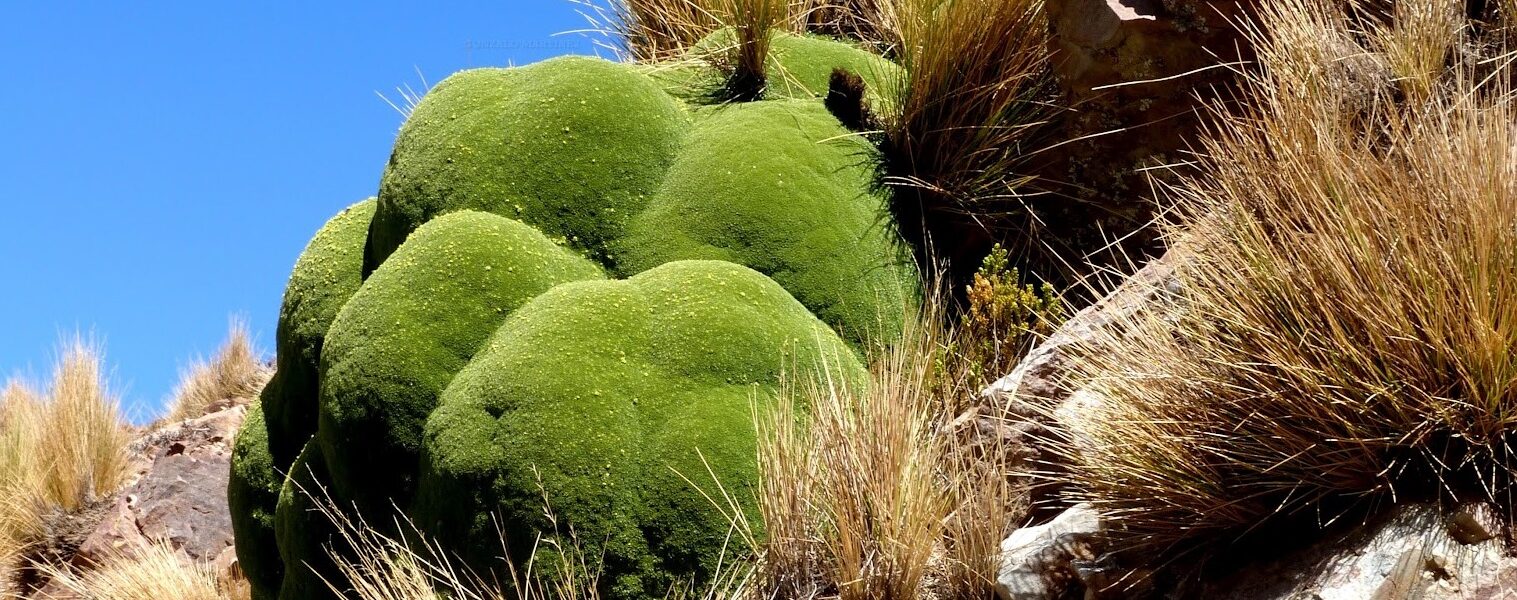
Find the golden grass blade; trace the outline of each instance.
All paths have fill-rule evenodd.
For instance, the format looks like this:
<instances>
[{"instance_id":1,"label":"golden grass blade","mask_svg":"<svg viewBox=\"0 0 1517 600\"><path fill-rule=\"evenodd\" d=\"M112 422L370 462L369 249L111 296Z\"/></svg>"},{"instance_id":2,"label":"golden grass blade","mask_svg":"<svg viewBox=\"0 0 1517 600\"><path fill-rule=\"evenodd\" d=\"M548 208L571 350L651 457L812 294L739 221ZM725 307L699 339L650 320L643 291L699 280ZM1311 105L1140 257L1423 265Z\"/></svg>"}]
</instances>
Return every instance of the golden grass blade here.
<instances>
[{"instance_id":1,"label":"golden grass blade","mask_svg":"<svg viewBox=\"0 0 1517 600\"><path fill-rule=\"evenodd\" d=\"M229 327L226 340L210 360L196 362L182 376L166 419L169 423L204 416L216 407L224 405L230 401L255 398L272 375L270 368L263 363L252 344L247 324L240 320L233 320Z\"/></svg>"},{"instance_id":2,"label":"golden grass blade","mask_svg":"<svg viewBox=\"0 0 1517 600\"><path fill-rule=\"evenodd\" d=\"M154 599L169 600L224 600L230 597L233 590L223 588L209 565L191 562L169 547L162 545L153 545L136 555L113 557L98 565L82 570L70 567L42 566L42 572L65 590L82 598L93 600L143 600Z\"/></svg>"}]
</instances>

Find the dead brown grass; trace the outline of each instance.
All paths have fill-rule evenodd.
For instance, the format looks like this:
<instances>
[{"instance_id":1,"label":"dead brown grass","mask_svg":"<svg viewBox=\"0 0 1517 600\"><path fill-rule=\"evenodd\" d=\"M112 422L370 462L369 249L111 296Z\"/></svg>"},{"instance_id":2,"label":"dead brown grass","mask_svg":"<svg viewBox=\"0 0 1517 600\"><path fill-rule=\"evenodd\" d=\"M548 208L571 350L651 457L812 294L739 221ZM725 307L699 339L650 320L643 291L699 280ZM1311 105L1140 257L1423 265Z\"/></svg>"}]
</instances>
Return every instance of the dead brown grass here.
<instances>
[{"instance_id":1,"label":"dead brown grass","mask_svg":"<svg viewBox=\"0 0 1517 600\"><path fill-rule=\"evenodd\" d=\"M791 29L795 21L796 0L706 0L714 4L721 22L734 32L734 43L731 48L723 49L715 63L727 72L727 80L721 93L727 101L751 101L761 99L768 84L768 62L771 38L775 32Z\"/></svg>"},{"instance_id":2,"label":"dead brown grass","mask_svg":"<svg viewBox=\"0 0 1517 600\"><path fill-rule=\"evenodd\" d=\"M202 416L230 401L255 398L272 375L271 369L261 361L252 344L246 323L235 319L229 327L226 341L209 360L196 362L182 376L166 419L169 423Z\"/></svg>"},{"instance_id":3,"label":"dead brown grass","mask_svg":"<svg viewBox=\"0 0 1517 600\"><path fill-rule=\"evenodd\" d=\"M66 344L61 352L48 393L42 396L20 382L12 382L4 392L0 432L6 451L0 463L6 482L20 487L46 505L66 511L72 511L116 489L124 480L126 462L125 447L130 435L120 414L116 398L110 393L104 381L97 348L78 339Z\"/></svg>"},{"instance_id":4,"label":"dead brown grass","mask_svg":"<svg viewBox=\"0 0 1517 600\"><path fill-rule=\"evenodd\" d=\"M801 30L846 39L856 40L872 47L875 51L888 56L893 54L900 44L898 29L894 17L894 11L897 0L804 0L801 4Z\"/></svg>"},{"instance_id":5,"label":"dead brown grass","mask_svg":"<svg viewBox=\"0 0 1517 600\"><path fill-rule=\"evenodd\" d=\"M1411 499L1509 501L1514 466L1509 445L1517 427L1517 116L1505 77L1478 80L1459 61L1432 74L1433 62L1388 56L1388 52L1445 47L1443 16L1404 11L1395 26L1414 31L1360 35L1332 0L1283 0L1266 7L1257 44L1263 69L1249 81L1251 100L1239 115L1221 116L1215 135L1205 141L1201 173L1172 191L1179 222L1167 232L1190 259L1179 271L1178 309L1143 312L1083 349L1078 384L1100 398L1056 440L1073 466L1073 500L1092 501L1109 517L1118 549L1142 551L1151 561L1256 532L1293 532Z\"/></svg>"},{"instance_id":6,"label":"dead brown grass","mask_svg":"<svg viewBox=\"0 0 1517 600\"><path fill-rule=\"evenodd\" d=\"M986 228L993 217L1017 212L1027 197L1025 187L1031 180L1024 169L1040 130L1051 114L1044 97L1048 80L1048 27L1041 0L894 0L886 16L900 41L896 56L902 75L886 84L880 109L884 181L894 189L890 209L903 236L916 248L920 264L928 265L934 251L949 262L953 282L966 284L985 248L965 255L954 248L967 229Z\"/></svg>"},{"instance_id":7,"label":"dead brown grass","mask_svg":"<svg viewBox=\"0 0 1517 600\"><path fill-rule=\"evenodd\" d=\"M236 598L237 590L222 586L210 565L194 563L171 548L163 545L154 545L135 554L113 557L98 565L84 569L70 567L46 566L41 570L54 582L66 591L91 600L225 600Z\"/></svg>"},{"instance_id":8,"label":"dead brown grass","mask_svg":"<svg viewBox=\"0 0 1517 600\"><path fill-rule=\"evenodd\" d=\"M333 593L364 600L434 600L440 596L457 600L599 600L599 559L586 553L572 533L566 538L543 536L531 556L520 562L508 556L501 556L507 568L505 583L472 572L443 547L428 538L403 517L398 517L395 529L405 532L406 541L386 536L359 518L351 518L334 504L322 489L301 491L314 494L314 504L324 517L335 523L343 546L352 552L330 554L341 577L324 582ZM699 591L671 590L666 600L722 600L746 598L748 566L739 561L729 570L718 574L714 583ZM544 498L545 516L556 522L551 504Z\"/></svg>"},{"instance_id":9,"label":"dead brown grass","mask_svg":"<svg viewBox=\"0 0 1517 600\"><path fill-rule=\"evenodd\" d=\"M101 370L97 347L77 338L63 345L46 395L13 380L0 395L0 509L0 569L24 559L43 533L49 515L72 513L117 490L128 476L126 447L131 435L119 412L116 398L109 391Z\"/></svg>"},{"instance_id":10,"label":"dead brown grass","mask_svg":"<svg viewBox=\"0 0 1517 600\"><path fill-rule=\"evenodd\" d=\"M0 564L13 564L40 531L42 518L40 473L35 470L31 460L35 457L36 440L43 435L46 412L42 397L20 382L11 381L0 395Z\"/></svg>"},{"instance_id":11,"label":"dead brown grass","mask_svg":"<svg viewBox=\"0 0 1517 600\"><path fill-rule=\"evenodd\" d=\"M958 352L960 331L944 325L946 300L939 296L911 319L901 342L883 352L872 367L870 384L862 389L831 381L795 388L775 412L758 416L760 477L759 504L768 537L759 545L759 590L762 597L870 599L993 598L1000 543L1025 515L1025 490L1012 473L1019 455L1009 438L969 427L966 431L955 421L985 383L983 372Z\"/></svg>"},{"instance_id":12,"label":"dead brown grass","mask_svg":"<svg viewBox=\"0 0 1517 600\"><path fill-rule=\"evenodd\" d=\"M723 25L718 12L714 10L716 0L612 0L608 7L592 3L592 26L609 29L617 43L619 53L637 62L655 62L680 58L688 48Z\"/></svg>"},{"instance_id":13,"label":"dead brown grass","mask_svg":"<svg viewBox=\"0 0 1517 600\"><path fill-rule=\"evenodd\" d=\"M812 33L859 41L888 56L900 44L894 17L896 4L902 0L609 0L605 4L594 0L581 0L593 29L607 32L614 40L613 48L618 54L639 62L657 62L681 59L688 49L711 33L724 27L739 29L755 25L753 32L775 29L800 33Z\"/></svg>"}]
</instances>

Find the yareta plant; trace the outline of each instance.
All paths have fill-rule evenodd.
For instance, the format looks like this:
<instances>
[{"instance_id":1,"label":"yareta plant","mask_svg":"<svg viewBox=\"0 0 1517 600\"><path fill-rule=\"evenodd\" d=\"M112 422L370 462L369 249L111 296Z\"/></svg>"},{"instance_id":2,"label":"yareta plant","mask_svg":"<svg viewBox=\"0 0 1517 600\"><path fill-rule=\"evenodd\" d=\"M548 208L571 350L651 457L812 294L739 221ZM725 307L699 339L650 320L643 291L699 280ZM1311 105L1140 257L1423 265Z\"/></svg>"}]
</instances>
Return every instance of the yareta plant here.
<instances>
[{"instance_id":1,"label":"yareta plant","mask_svg":"<svg viewBox=\"0 0 1517 600\"><path fill-rule=\"evenodd\" d=\"M599 589L608 598L662 597L672 588L702 584L745 546L733 539L733 508L762 537L762 523L753 506L756 466L753 414L778 395L781 384L825 376L862 385L871 349L895 339L921 285L888 214L874 145L840 122L823 102L839 68L866 82L888 75L893 64L846 42L776 33L767 51L767 84L743 103L723 96L724 67L716 60L634 64L566 56L523 67L468 70L442 81L413 110L397 139L376 199L357 204L332 220L312 240L291 274L278 329L278 374L253 408L235 449L229 493L240 560L258 599L333 597L324 580L342 585L327 554L344 552L334 529L312 513L317 499L376 528L395 527L397 509L415 530L483 574L533 554L543 536L573 537L584 554L601 562ZM732 33L718 32L702 44L716 46Z\"/></svg>"}]
</instances>

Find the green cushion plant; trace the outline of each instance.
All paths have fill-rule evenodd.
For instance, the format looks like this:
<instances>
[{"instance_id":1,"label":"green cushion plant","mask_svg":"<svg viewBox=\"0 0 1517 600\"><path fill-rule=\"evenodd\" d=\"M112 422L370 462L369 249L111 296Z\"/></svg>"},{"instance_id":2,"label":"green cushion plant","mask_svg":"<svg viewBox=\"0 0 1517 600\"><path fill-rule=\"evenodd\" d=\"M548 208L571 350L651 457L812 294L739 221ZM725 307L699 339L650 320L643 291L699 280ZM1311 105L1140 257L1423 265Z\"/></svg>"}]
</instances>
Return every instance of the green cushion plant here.
<instances>
[{"instance_id":1,"label":"green cushion plant","mask_svg":"<svg viewBox=\"0 0 1517 600\"><path fill-rule=\"evenodd\" d=\"M279 373L237 443L230 489L240 553L257 598L295 600L329 595L319 576L340 579L325 556L333 538L305 494L328 492L337 507L383 529L399 509L422 532L481 569L499 568L501 534L514 559L526 558L540 535L574 535L587 555L604 561L601 589L608 598L640 598L711 577L729 541L732 517L711 501L726 490L762 536L753 505L756 441L751 412L778 396L782 379L830 376L863 384L862 357L895 337L918 286L876 184L874 147L829 115L821 100L831 70L889 63L847 44L812 37L776 36L774 58L795 77L774 80L764 100L714 104L699 86L721 75L713 67L672 91L670 72L592 58L567 56L520 68L467 70L443 81L417 105L397 139L376 199L348 210L317 234L293 272L279 328ZM545 499L557 520L543 517Z\"/></svg>"}]
</instances>

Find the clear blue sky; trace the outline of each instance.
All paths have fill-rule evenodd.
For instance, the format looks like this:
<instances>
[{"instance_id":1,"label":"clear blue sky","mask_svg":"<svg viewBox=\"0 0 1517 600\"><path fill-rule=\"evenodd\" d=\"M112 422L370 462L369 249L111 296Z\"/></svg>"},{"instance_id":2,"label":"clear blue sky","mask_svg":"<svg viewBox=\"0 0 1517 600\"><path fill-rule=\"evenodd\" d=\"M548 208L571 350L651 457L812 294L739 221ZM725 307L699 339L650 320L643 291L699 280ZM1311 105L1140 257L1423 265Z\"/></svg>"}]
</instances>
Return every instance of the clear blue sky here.
<instances>
[{"instance_id":1,"label":"clear blue sky","mask_svg":"<svg viewBox=\"0 0 1517 600\"><path fill-rule=\"evenodd\" d=\"M130 414L139 422L161 409L184 365L215 350L233 314L247 317L262 349L271 354L278 307L287 273L309 237L335 211L373 194L402 117L375 95L406 83L419 87L418 68L430 83L468 66L524 64L557 54L596 52L592 42L579 35L552 35L586 27L568 0L427 3L371 1L360 2L181 3L25 2L8 5L0 24L0 208L0 375L45 376L60 335L90 331L104 341L113 378Z\"/></svg>"}]
</instances>

